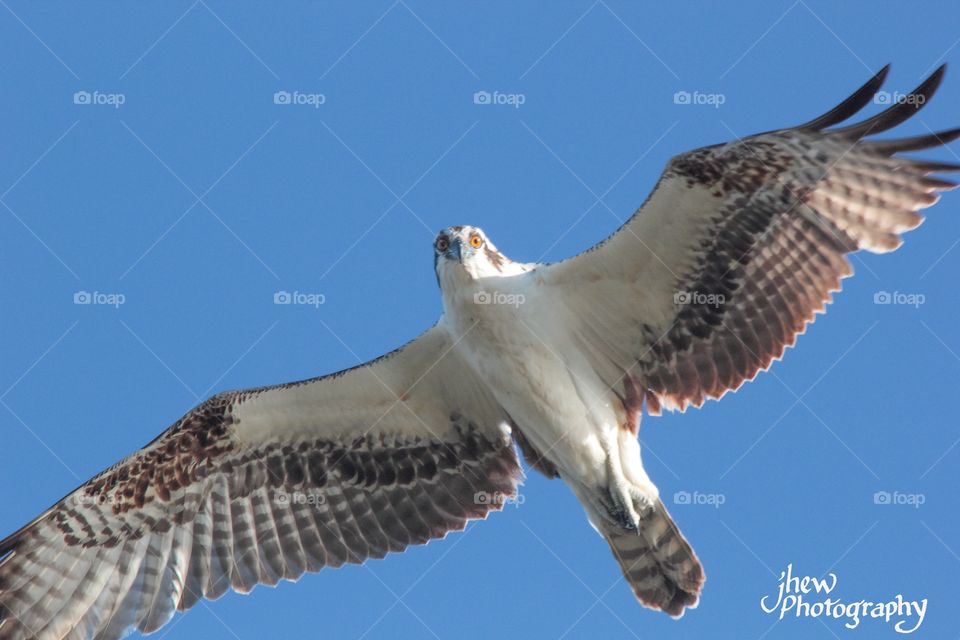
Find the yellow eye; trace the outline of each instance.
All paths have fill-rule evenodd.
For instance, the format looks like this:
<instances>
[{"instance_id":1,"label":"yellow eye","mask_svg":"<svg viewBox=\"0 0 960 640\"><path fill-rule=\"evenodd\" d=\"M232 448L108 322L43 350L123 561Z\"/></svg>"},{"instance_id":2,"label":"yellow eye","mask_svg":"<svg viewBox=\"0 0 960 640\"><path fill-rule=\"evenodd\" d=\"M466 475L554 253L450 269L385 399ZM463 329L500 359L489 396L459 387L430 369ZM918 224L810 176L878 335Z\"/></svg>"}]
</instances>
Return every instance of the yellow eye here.
<instances>
[{"instance_id":1,"label":"yellow eye","mask_svg":"<svg viewBox=\"0 0 960 640\"><path fill-rule=\"evenodd\" d=\"M478 235L474 235L470 237L469 242L470 246L476 249L481 247L483 244L482 238Z\"/></svg>"}]
</instances>

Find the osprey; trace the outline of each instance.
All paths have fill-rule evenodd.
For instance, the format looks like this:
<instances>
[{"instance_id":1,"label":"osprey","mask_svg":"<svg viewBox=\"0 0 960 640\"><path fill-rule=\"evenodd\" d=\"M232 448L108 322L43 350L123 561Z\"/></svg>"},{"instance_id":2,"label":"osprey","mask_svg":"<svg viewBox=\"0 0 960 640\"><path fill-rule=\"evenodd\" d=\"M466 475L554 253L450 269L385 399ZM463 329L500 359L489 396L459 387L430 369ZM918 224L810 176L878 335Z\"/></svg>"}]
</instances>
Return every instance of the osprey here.
<instances>
[{"instance_id":1,"label":"osprey","mask_svg":"<svg viewBox=\"0 0 960 640\"><path fill-rule=\"evenodd\" d=\"M514 442L532 468L567 483L610 548L640 603L675 616L696 605L705 579L701 563L669 514L641 463L639 416L701 405L741 386L783 354L852 272L845 255L860 249L882 254L900 246L902 234L922 222L917 211L938 201L937 192L957 186L931 174L960 170L960 165L905 158L898 153L936 147L960 137L960 129L903 139L866 140L905 121L929 101L943 74L942 66L905 98L860 123L834 128L870 102L888 72L886 67L841 104L806 124L683 153L670 161L650 197L618 232L583 254L555 264L518 263L503 256L479 227L459 226L441 230L432 248L445 311L437 324L404 347L356 368L299 382L218 394L193 409L152 442L87 482L0 544L0 638L117 638L134 628L148 634L202 599L297 578L305 572L377 558L461 529L515 496L522 474Z\"/></svg>"}]
</instances>

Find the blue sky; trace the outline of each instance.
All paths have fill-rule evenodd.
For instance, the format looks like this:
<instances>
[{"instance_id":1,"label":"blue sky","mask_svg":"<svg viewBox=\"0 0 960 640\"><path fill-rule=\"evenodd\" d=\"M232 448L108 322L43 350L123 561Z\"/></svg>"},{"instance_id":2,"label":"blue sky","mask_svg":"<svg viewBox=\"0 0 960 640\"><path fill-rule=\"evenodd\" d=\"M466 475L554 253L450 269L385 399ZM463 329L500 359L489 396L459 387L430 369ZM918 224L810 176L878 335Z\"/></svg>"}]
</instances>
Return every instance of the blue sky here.
<instances>
[{"instance_id":1,"label":"blue sky","mask_svg":"<svg viewBox=\"0 0 960 640\"><path fill-rule=\"evenodd\" d=\"M836 104L886 62L893 63L888 89L906 91L942 60L953 64L934 103L899 131L909 135L960 125L960 52L956 3L769 1L698 3L555 2L548 11L536 3L363 2L240 5L216 1L86 5L0 1L0 117L0 484L0 536L13 531L81 482L144 444L205 396L221 390L292 380L341 369L395 348L433 323L441 310L429 246L438 228L461 223L481 225L507 255L522 260L555 260L586 248L610 233L643 201L668 158L688 149L806 121ZM243 598L232 594L177 619L168 637L482 638L499 635L545 638L773 638L896 637L892 624L867 619L851 632L838 619L778 618L759 607L789 563L801 575L837 574L833 596L844 601L928 598L923 637L942 637L960 624L954 575L960 567L960 520L956 506L960 426L951 406L960 376L957 278L960 262L960 196L948 194L899 253L855 258L858 274L785 360L737 394L688 414L646 419L642 427L646 467L704 564L708 577L700 606L678 622L637 606L609 553L564 485L530 474L518 504L443 541L362 566L324 572ZM274 305L280 290L322 294L324 305ZM73 304L76 292L98 293L101 304ZM917 304L874 304L884 291ZM958 146L925 155L957 162ZM877 491L911 504L875 504ZM688 92L698 104L676 104L675 93ZM490 92L493 104L475 104L475 92ZM675 504L683 491L705 504Z\"/></svg>"}]
</instances>

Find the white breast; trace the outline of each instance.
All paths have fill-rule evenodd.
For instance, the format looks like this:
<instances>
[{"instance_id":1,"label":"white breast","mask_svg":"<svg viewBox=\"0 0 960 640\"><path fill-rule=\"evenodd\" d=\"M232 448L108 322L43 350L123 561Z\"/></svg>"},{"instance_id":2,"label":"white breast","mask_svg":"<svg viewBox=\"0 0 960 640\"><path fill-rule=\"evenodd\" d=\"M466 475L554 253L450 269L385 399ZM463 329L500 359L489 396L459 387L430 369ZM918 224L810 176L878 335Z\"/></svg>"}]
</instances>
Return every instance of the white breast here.
<instances>
[{"instance_id":1,"label":"white breast","mask_svg":"<svg viewBox=\"0 0 960 640\"><path fill-rule=\"evenodd\" d=\"M535 274L529 276L460 282L454 293L444 295L446 322L463 356L489 386L498 400L534 447L560 468L562 475L602 484L606 457L601 439L614 437L620 423L616 397L602 382L570 339L563 318L565 311L558 308L556 314L537 314L542 320L536 321L524 310L537 294Z\"/></svg>"}]
</instances>

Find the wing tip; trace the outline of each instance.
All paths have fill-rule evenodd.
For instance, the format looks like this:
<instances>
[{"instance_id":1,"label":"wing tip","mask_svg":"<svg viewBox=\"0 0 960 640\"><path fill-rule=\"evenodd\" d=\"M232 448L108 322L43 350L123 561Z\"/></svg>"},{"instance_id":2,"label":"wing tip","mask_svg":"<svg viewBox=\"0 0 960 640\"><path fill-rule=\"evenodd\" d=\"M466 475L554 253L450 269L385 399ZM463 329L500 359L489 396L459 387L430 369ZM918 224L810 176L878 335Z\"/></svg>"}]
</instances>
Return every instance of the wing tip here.
<instances>
[{"instance_id":1,"label":"wing tip","mask_svg":"<svg viewBox=\"0 0 960 640\"><path fill-rule=\"evenodd\" d=\"M886 80L891 67L890 63L887 63L867 81L840 103L822 115L794 128L819 131L848 119L865 107L874 97Z\"/></svg>"},{"instance_id":2,"label":"wing tip","mask_svg":"<svg viewBox=\"0 0 960 640\"><path fill-rule=\"evenodd\" d=\"M948 64L944 63L939 66L923 80L911 91L894 102L887 108L878 114L857 123L831 131L831 133L842 135L858 141L868 135L879 133L890 129L909 119L923 108L935 94L941 84Z\"/></svg>"}]
</instances>

